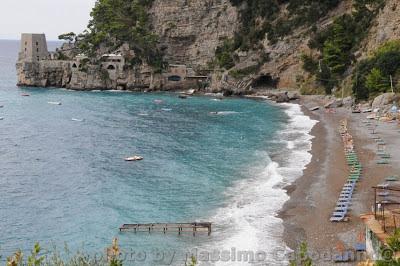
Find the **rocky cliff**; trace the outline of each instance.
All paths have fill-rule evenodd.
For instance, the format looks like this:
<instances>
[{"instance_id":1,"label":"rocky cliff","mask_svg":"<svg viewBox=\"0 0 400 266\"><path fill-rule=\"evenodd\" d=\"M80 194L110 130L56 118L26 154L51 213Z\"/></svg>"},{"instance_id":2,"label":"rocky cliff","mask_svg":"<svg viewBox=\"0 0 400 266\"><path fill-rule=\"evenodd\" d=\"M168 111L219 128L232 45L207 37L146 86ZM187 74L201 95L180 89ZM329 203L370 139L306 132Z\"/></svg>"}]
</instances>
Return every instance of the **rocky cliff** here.
<instances>
[{"instance_id":1,"label":"rocky cliff","mask_svg":"<svg viewBox=\"0 0 400 266\"><path fill-rule=\"evenodd\" d=\"M309 26L301 26L296 28L288 34L272 42L265 32L257 46L244 51L238 50L233 52L235 60L233 68L227 69L222 69L212 64L215 60L217 48L221 46L225 40L233 39L241 28L241 12L247 4L233 6L231 0L208 0L204 1L190 0L181 1L177 0L154 0L148 11L152 31L158 36L159 41L158 45L163 55L164 60L171 64L181 64L194 69L192 74L186 74L178 77L179 81L176 80L176 75L165 69L163 74L157 74L145 64L127 67L122 65L116 69L107 69L95 64L82 68L73 69L74 59L66 60L45 60L37 62L27 62L20 60L17 65L18 75L18 84L33 86L49 86L64 87L76 89L169 89L174 88L175 84L177 88L208 88L214 91L230 90L240 93L244 91L250 93L258 89L275 88L298 89L308 75L303 69L302 54L319 54L314 50L310 49L308 44L312 33ZM400 38L400 28L399 5L398 0L386 0L384 7L374 19L368 34L358 49L363 58L369 54L385 41ZM319 19L313 30L321 30L332 24L334 18L353 11L352 7L354 0L341 0L338 5ZM187 76L209 76L207 82L181 82L186 80ZM287 4L281 4L277 18L287 17L289 13ZM260 25L265 24L265 17L254 20Z\"/></svg>"},{"instance_id":2,"label":"rocky cliff","mask_svg":"<svg viewBox=\"0 0 400 266\"><path fill-rule=\"evenodd\" d=\"M384 8L380 12L375 21L373 26L370 31L364 43L364 46L362 50L364 57L371 53L384 43L390 40L400 39L400 2L397 0L387 0Z\"/></svg>"},{"instance_id":3,"label":"rocky cliff","mask_svg":"<svg viewBox=\"0 0 400 266\"><path fill-rule=\"evenodd\" d=\"M224 38L232 38L239 25L237 9L231 5L229 0L208 0L204 1L192 0L187 0L183 1L179 0L155 0L150 11L152 25L154 30L160 38L161 48L164 52L166 61L173 63L187 64L195 67L199 66L204 67L214 58L216 49Z\"/></svg>"}]
</instances>

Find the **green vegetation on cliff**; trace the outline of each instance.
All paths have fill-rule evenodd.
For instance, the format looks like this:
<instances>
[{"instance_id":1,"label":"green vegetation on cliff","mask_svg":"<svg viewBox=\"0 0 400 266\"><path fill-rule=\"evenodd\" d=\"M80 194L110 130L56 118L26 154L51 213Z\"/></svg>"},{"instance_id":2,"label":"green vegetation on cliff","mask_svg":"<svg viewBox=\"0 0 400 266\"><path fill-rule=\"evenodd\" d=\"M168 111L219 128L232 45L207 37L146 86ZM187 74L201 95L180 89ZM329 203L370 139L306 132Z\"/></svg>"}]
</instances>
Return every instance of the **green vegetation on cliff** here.
<instances>
[{"instance_id":1,"label":"green vegetation on cliff","mask_svg":"<svg viewBox=\"0 0 400 266\"><path fill-rule=\"evenodd\" d=\"M252 48L267 35L270 42L275 43L278 39L290 34L296 28L303 26L309 26L313 25L339 4L340 0L252 0L230 0L233 5L238 7L240 11L240 17L242 25L237 37L235 38L236 42L236 46L244 50ZM280 16L283 5L287 5L288 16Z\"/></svg>"},{"instance_id":2,"label":"green vegetation on cliff","mask_svg":"<svg viewBox=\"0 0 400 266\"><path fill-rule=\"evenodd\" d=\"M395 92L400 91L400 40L396 40L394 41L390 41L381 46L373 55L366 59L360 61L356 66L353 75L353 87L352 85L353 92L358 99L366 99L377 96L378 94L391 91L392 85Z\"/></svg>"},{"instance_id":3,"label":"green vegetation on cliff","mask_svg":"<svg viewBox=\"0 0 400 266\"><path fill-rule=\"evenodd\" d=\"M130 48L134 50L136 55L135 59L133 59L132 64L140 63L144 60L151 65L157 68L162 68L162 63L161 54L157 46L158 37L153 33L149 21L148 12L153 0L97 0L91 14L91 19L89 23L88 28L80 37L79 48L89 55L93 56L100 47L108 47L110 51L117 49L124 43L128 43Z\"/></svg>"},{"instance_id":4,"label":"green vegetation on cliff","mask_svg":"<svg viewBox=\"0 0 400 266\"><path fill-rule=\"evenodd\" d=\"M364 39L371 25L372 21L384 3L384 0L355 0L353 3L354 12L350 15L346 14L336 18L328 27L314 33L311 38L309 44L309 48L319 50L319 55L316 59L309 56L303 56L303 69L316 76L318 83L324 87L327 94L331 93L333 87L339 84L339 81L343 79L346 75L346 70L355 62L354 53L359 47L360 42Z\"/></svg>"},{"instance_id":5,"label":"green vegetation on cliff","mask_svg":"<svg viewBox=\"0 0 400 266\"><path fill-rule=\"evenodd\" d=\"M339 4L341 0L230 0L231 4L239 9L240 15L241 26L233 39L227 40L216 50L216 61L220 68L228 69L234 66L235 58L233 53L237 50L247 51L251 49L256 50L263 48L261 42L267 36L269 41L273 43L293 32L294 29L304 26L308 27L314 24ZM286 16L281 16L281 11L286 4L288 13Z\"/></svg>"}]
</instances>

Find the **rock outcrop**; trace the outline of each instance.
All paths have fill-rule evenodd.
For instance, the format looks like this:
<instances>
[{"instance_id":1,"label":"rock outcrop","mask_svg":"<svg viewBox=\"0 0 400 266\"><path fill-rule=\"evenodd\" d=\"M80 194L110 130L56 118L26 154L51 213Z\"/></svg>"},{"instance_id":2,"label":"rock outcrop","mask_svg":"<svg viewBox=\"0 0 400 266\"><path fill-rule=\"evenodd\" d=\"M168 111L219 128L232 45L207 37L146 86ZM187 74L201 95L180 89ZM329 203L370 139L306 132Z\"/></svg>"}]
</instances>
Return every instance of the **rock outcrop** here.
<instances>
[{"instance_id":1,"label":"rock outcrop","mask_svg":"<svg viewBox=\"0 0 400 266\"><path fill-rule=\"evenodd\" d=\"M153 27L160 39L164 54L166 54L165 59L172 63L187 64L194 67L199 66L205 67L214 57L216 48L221 44L221 39L234 37L233 36L239 25L237 9L231 5L229 0L208 0L204 1L194 0L155 0L151 9L150 14Z\"/></svg>"},{"instance_id":2,"label":"rock outcrop","mask_svg":"<svg viewBox=\"0 0 400 266\"><path fill-rule=\"evenodd\" d=\"M381 108L385 106L393 104L393 102L397 102L400 98L400 95L396 95L395 93L385 93L383 94L378 96L374 99L372 103L372 107L373 109L377 108Z\"/></svg>"}]
</instances>

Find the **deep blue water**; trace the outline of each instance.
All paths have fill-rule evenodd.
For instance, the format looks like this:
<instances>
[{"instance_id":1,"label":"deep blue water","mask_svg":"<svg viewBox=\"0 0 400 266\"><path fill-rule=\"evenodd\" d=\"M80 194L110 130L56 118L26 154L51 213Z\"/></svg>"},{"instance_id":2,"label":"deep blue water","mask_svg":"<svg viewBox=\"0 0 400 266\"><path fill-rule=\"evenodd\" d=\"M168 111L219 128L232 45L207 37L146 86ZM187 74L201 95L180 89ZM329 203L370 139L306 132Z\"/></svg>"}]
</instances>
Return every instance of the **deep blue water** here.
<instances>
[{"instance_id":1,"label":"deep blue water","mask_svg":"<svg viewBox=\"0 0 400 266\"><path fill-rule=\"evenodd\" d=\"M181 252L194 247L222 247L229 238L234 246L236 234L245 234L250 248L280 237L276 230L268 230L268 221L279 223L272 218L285 198L282 192L264 194L283 180L271 181L274 176L268 169L273 154L283 162L289 163L286 155L287 143L282 140L285 136L295 136L296 132L283 133L289 122L289 115L283 108L260 101L241 99L225 99L219 102L210 97L194 97L184 100L177 98L175 94L157 94L107 92L76 92L59 89L16 88L15 62L19 44L14 41L0 41L0 106L0 117L5 117L0 122L0 255L9 255L18 248L29 250L37 240L45 247L50 247L52 243L62 248L66 242L72 250L82 247L90 252L101 252L110 244L113 237L119 237L122 248L148 252L156 248L164 250ZM149 222L188 222L193 221L210 221L214 223L213 234L209 237L176 236L173 232L167 235L118 233L118 227L124 223ZM144 157L144 161L129 163L122 158L136 154ZM252 227L263 229L255 234L246 232ZM50 105L48 101L61 101L62 106ZM22 92L30 93L31 97L21 97ZM175 263L183 263L176 255ZM218 115L209 113L214 111L223 112ZM267 231L274 232L268 237ZM83 121L73 121L72 117Z\"/></svg>"}]
</instances>

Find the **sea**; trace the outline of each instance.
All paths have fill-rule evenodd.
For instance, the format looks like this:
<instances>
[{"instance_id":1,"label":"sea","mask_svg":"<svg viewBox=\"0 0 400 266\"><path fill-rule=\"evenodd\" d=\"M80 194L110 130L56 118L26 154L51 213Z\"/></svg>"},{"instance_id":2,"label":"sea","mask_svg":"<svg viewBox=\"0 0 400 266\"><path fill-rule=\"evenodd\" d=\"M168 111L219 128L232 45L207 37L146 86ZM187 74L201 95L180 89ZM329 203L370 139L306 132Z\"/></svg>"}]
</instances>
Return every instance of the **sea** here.
<instances>
[{"instance_id":1,"label":"sea","mask_svg":"<svg viewBox=\"0 0 400 266\"><path fill-rule=\"evenodd\" d=\"M20 249L28 255L37 241L46 255L56 250L67 256L79 251L95 256L103 256L106 249L117 237L125 265L185 265L194 255L199 265L283 265L288 262L285 253L289 250L283 241L283 222L277 215L285 202L290 199L283 188L301 176L305 167L311 160L311 130L316 122L305 116L298 104L277 104L266 101L240 98L225 98L221 100L212 96L195 96L180 100L175 93L137 93L113 91L80 92L56 88L17 87L15 65L19 48L19 41L0 40L0 150L0 261ZM210 236L206 234L148 233L119 232L119 227L126 223L158 223L212 222L212 232ZM143 161L127 162L123 159L133 155L143 156ZM49 42L49 48L53 50L61 43Z\"/></svg>"}]
</instances>

